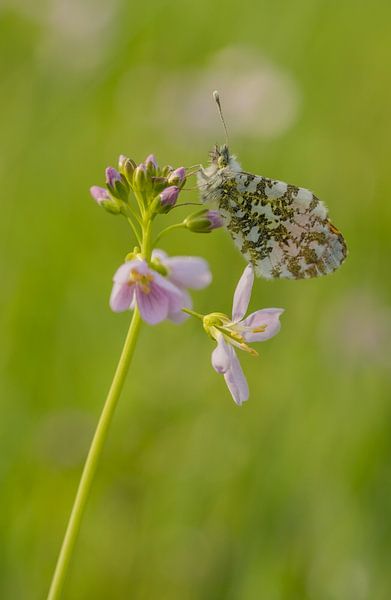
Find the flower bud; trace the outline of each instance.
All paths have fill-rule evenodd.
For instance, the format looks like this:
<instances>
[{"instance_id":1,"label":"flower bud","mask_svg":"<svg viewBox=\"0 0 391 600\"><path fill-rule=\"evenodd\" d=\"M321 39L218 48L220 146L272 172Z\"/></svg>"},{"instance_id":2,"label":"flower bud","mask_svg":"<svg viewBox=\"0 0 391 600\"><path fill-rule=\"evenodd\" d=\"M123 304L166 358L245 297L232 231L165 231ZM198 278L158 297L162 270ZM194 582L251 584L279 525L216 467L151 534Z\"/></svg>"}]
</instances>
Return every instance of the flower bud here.
<instances>
[{"instance_id":1,"label":"flower bud","mask_svg":"<svg viewBox=\"0 0 391 600\"><path fill-rule=\"evenodd\" d=\"M176 186L172 186L165 188L160 195L160 198L162 206L167 206L171 207L174 206L177 200L180 191L178 187Z\"/></svg>"},{"instance_id":2,"label":"flower bud","mask_svg":"<svg viewBox=\"0 0 391 600\"><path fill-rule=\"evenodd\" d=\"M126 156L121 154L119 157L118 162L118 168L120 172L122 172L124 167L125 162L128 160Z\"/></svg>"},{"instance_id":3,"label":"flower bud","mask_svg":"<svg viewBox=\"0 0 391 600\"><path fill-rule=\"evenodd\" d=\"M133 175L133 185L136 190L140 191L144 191L147 182L146 167L144 163L140 163L135 169Z\"/></svg>"},{"instance_id":4,"label":"flower bud","mask_svg":"<svg viewBox=\"0 0 391 600\"><path fill-rule=\"evenodd\" d=\"M180 190L177 186L171 186L164 189L157 198L158 200L156 208L157 212L165 213L169 212L176 203Z\"/></svg>"},{"instance_id":5,"label":"flower bud","mask_svg":"<svg viewBox=\"0 0 391 600\"><path fill-rule=\"evenodd\" d=\"M133 183L132 182L133 173L137 165L136 164L133 160L123 155L120 155L118 163L120 172L126 179L129 184Z\"/></svg>"},{"instance_id":6,"label":"flower bud","mask_svg":"<svg viewBox=\"0 0 391 600\"><path fill-rule=\"evenodd\" d=\"M117 200L111 197L107 190L98 186L91 186L90 191L91 195L95 201L107 211L113 214L118 214L122 211Z\"/></svg>"},{"instance_id":7,"label":"flower bud","mask_svg":"<svg viewBox=\"0 0 391 600\"><path fill-rule=\"evenodd\" d=\"M179 167L169 174L168 179L169 186L170 185L180 185L185 182L186 173L186 169L183 167Z\"/></svg>"},{"instance_id":8,"label":"flower bud","mask_svg":"<svg viewBox=\"0 0 391 600\"><path fill-rule=\"evenodd\" d=\"M164 188L161 193L156 196L151 204L151 209L152 213L165 214L169 212L175 204L177 200L180 190L177 186L172 186Z\"/></svg>"},{"instance_id":9,"label":"flower bud","mask_svg":"<svg viewBox=\"0 0 391 600\"><path fill-rule=\"evenodd\" d=\"M155 175L158 169L158 165L155 156L151 154L146 158L145 163L147 170L148 174Z\"/></svg>"},{"instance_id":10,"label":"flower bud","mask_svg":"<svg viewBox=\"0 0 391 600\"><path fill-rule=\"evenodd\" d=\"M184 222L186 227L191 231L197 233L210 233L214 229L219 228L223 226L223 220L218 211L205 209L192 214L187 217Z\"/></svg>"},{"instance_id":11,"label":"flower bud","mask_svg":"<svg viewBox=\"0 0 391 600\"><path fill-rule=\"evenodd\" d=\"M220 214L217 210L208 210L207 214L207 218L210 222L211 230L216 229L221 227L225 224L224 223L223 219Z\"/></svg>"},{"instance_id":12,"label":"flower bud","mask_svg":"<svg viewBox=\"0 0 391 600\"><path fill-rule=\"evenodd\" d=\"M114 168L112 167L108 167L105 172L106 178L106 184L111 187L114 188L116 183L121 181L121 176L119 172Z\"/></svg>"},{"instance_id":13,"label":"flower bud","mask_svg":"<svg viewBox=\"0 0 391 600\"><path fill-rule=\"evenodd\" d=\"M112 195L117 198L127 202L128 198L129 186L127 181L124 176L120 174L117 170L112 167L108 167L106 170L106 183L109 190Z\"/></svg>"},{"instance_id":14,"label":"flower bud","mask_svg":"<svg viewBox=\"0 0 391 600\"><path fill-rule=\"evenodd\" d=\"M99 204L100 204L105 200L109 200L111 199L109 194L108 191L104 188L97 186L91 186L90 191L91 195L95 201Z\"/></svg>"},{"instance_id":15,"label":"flower bud","mask_svg":"<svg viewBox=\"0 0 391 600\"><path fill-rule=\"evenodd\" d=\"M154 192L158 193L165 189L167 186L167 179L164 177L152 177L152 181Z\"/></svg>"},{"instance_id":16,"label":"flower bud","mask_svg":"<svg viewBox=\"0 0 391 600\"><path fill-rule=\"evenodd\" d=\"M166 177L170 175L174 170L172 166L170 165L165 165L161 170L161 174Z\"/></svg>"}]
</instances>

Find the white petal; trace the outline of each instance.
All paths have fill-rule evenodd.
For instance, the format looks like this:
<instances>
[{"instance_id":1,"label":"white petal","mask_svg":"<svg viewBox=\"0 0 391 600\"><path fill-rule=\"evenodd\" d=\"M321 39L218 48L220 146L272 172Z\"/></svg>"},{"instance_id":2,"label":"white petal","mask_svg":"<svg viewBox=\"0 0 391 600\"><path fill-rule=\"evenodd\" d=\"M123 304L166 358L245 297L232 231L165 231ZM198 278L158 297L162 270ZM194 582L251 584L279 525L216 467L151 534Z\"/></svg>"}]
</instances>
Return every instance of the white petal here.
<instances>
[{"instance_id":1,"label":"white petal","mask_svg":"<svg viewBox=\"0 0 391 600\"><path fill-rule=\"evenodd\" d=\"M230 368L233 349L231 347L226 341L223 334L219 331L216 338L217 344L215 349L212 353L212 365L215 370L219 373L224 373Z\"/></svg>"},{"instance_id":2,"label":"white petal","mask_svg":"<svg viewBox=\"0 0 391 600\"><path fill-rule=\"evenodd\" d=\"M240 321L246 313L250 299L254 280L254 271L252 265L247 265L237 285L234 295L232 314L232 320L235 322Z\"/></svg>"},{"instance_id":3,"label":"white petal","mask_svg":"<svg viewBox=\"0 0 391 600\"><path fill-rule=\"evenodd\" d=\"M142 291L139 286L136 286L135 294L137 303L142 319L149 324L154 325L166 319L168 314L169 301L167 293L154 283L152 283L149 293L147 294Z\"/></svg>"},{"instance_id":4,"label":"white petal","mask_svg":"<svg viewBox=\"0 0 391 600\"><path fill-rule=\"evenodd\" d=\"M120 312L130 309L134 296L134 286L129 286L128 284L114 283L111 294L110 299L110 305L111 309L115 312Z\"/></svg>"},{"instance_id":5,"label":"white petal","mask_svg":"<svg viewBox=\"0 0 391 600\"><path fill-rule=\"evenodd\" d=\"M279 319L280 315L285 311L282 309L273 308L269 309L264 309L254 312L239 324L245 328L242 334L246 342L253 342L264 341L276 335L280 331L281 325ZM265 330L262 332L255 332L252 330L265 326Z\"/></svg>"},{"instance_id":6,"label":"white petal","mask_svg":"<svg viewBox=\"0 0 391 600\"><path fill-rule=\"evenodd\" d=\"M168 256L166 252L160 249L154 249L152 252L152 261L153 259L157 259L159 260L163 263Z\"/></svg>"},{"instance_id":7,"label":"white petal","mask_svg":"<svg viewBox=\"0 0 391 600\"><path fill-rule=\"evenodd\" d=\"M231 366L224 374L224 378L228 388L236 404L240 405L248 399L249 395L249 391L248 384L238 359L233 349L232 348L233 355L231 358Z\"/></svg>"},{"instance_id":8,"label":"white petal","mask_svg":"<svg viewBox=\"0 0 391 600\"><path fill-rule=\"evenodd\" d=\"M185 313L181 310L177 311L169 311L168 318L174 323L178 324L189 318L189 315ZM190 296L186 290L182 290L182 308L192 308L192 301Z\"/></svg>"},{"instance_id":9,"label":"white petal","mask_svg":"<svg viewBox=\"0 0 391 600\"><path fill-rule=\"evenodd\" d=\"M172 283L165 277L154 271L150 271L153 275L153 279L155 284L165 291L168 297L169 301L169 308L170 312L176 312L180 310L183 306L183 290L179 289L177 286Z\"/></svg>"},{"instance_id":10,"label":"white petal","mask_svg":"<svg viewBox=\"0 0 391 600\"><path fill-rule=\"evenodd\" d=\"M183 256L166 258L162 261L163 265L167 267L169 271L169 279L176 285L183 288L202 289L211 283L212 277L208 264L204 259L197 257Z\"/></svg>"},{"instance_id":11,"label":"white petal","mask_svg":"<svg viewBox=\"0 0 391 600\"><path fill-rule=\"evenodd\" d=\"M129 280L129 276L132 269L136 268L140 265L141 261L137 260L132 260L126 262L119 267L115 273L113 279L114 283L127 283Z\"/></svg>"}]
</instances>

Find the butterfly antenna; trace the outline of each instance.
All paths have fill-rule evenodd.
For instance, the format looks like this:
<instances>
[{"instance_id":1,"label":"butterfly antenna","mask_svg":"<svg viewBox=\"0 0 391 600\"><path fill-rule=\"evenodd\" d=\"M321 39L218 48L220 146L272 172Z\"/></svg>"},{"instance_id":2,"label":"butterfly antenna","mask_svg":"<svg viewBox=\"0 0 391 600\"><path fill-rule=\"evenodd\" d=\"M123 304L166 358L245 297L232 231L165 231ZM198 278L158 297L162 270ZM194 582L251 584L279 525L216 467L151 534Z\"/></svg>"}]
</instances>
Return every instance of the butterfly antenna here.
<instances>
[{"instance_id":1,"label":"butterfly antenna","mask_svg":"<svg viewBox=\"0 0 391 600\"><path fill-rule=\"evenodd\" d=\"M229 140L227 127L224 118L221 106L219 93L215 90L213 93L213 97L217 105L220 117L221 120L224 128L226 139L226 143L228 147L229 145Z\"/></svg>"}]
</instances>

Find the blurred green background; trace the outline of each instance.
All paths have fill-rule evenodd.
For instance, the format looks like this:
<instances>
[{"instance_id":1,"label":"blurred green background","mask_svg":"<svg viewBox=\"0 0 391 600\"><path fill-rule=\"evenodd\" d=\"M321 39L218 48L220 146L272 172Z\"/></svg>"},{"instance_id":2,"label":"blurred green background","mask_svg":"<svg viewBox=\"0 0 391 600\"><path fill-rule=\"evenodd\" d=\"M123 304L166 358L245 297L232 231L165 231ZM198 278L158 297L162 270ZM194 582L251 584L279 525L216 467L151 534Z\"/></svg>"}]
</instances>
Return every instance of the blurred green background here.
<instances>
[{"instance_id":1,"label":"blurred green background","mask_svg":"<svg viewBox=\"0 0 391 600\"><path fill-rule=\"evenodd\" d=\"M66 586L65 599L384 600L391 598L391 463L390 154L391 110L389 1L322 0L218 2L41 0L3 0L0 11L0 42L1 304L0 598L37 600L45 597L87 449L122 346L130 314L113 314L108 307L112 275L133 244L126 223L101 211L89 197L88 186L104 182L104 168L124 152L139 161L153 151L161 164L205 164L210 147L225 139L210 94L219 88L231 134L231 147L247 170L311 188L328 203L333 221L345 233L351 253L345 265L332 276L309 281L256 282L251 307L284 306L282 333L259 348L260 359L240 356L252 390L249 402L239 410L210 364L211 343L195 321L144 328L100 466ZM214 276L213 286L192 296L198 311L230 310L232 292L245 263L221 229L206 237L178 231L162 244L169 253L201 255L209 260ZM189 190L187 199L197 201L197 192Z\"/></svg>"}]
</instances>

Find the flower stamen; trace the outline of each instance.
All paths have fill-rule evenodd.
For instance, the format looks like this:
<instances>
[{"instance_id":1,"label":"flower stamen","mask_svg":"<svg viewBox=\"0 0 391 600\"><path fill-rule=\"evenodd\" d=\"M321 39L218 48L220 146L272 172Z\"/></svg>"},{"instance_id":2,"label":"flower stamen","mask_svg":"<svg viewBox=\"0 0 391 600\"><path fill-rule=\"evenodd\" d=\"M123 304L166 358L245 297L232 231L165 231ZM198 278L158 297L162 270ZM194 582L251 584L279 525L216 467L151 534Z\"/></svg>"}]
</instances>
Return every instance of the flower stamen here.
<instances>
[{"instance_id":1,"label":"flower stamen","mask_svg":"<svg viewBox=\"0 0 391 600\"><path fill-rule=\"evenodd\" d=\"M265 331L267 327L266 325L261 325L257 327L256 327L251 330L253 334L254 333L261 333Z\"/></svg>"},{"instance_id":2,"label":"flower stamen","mask_svg":"<svg viewBox=\"0 0 391 600\"><path fill-rule=\"evenodd\" d=\"M139 286L144 294L149 294L151 291L151 284L153 281L153 275L149 273L145 274L139 273L136 269L132 269L130 273L128 285L131 285L135 283Z\"/></svg>"}]
</instances>

